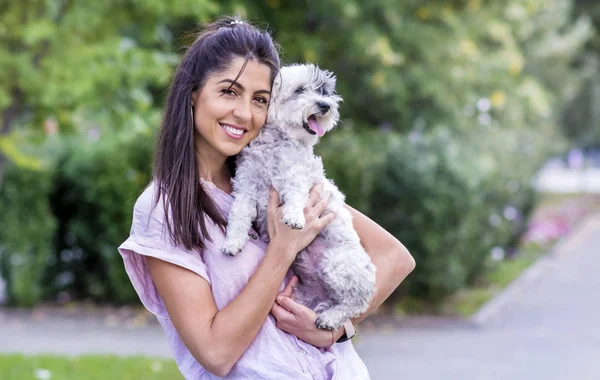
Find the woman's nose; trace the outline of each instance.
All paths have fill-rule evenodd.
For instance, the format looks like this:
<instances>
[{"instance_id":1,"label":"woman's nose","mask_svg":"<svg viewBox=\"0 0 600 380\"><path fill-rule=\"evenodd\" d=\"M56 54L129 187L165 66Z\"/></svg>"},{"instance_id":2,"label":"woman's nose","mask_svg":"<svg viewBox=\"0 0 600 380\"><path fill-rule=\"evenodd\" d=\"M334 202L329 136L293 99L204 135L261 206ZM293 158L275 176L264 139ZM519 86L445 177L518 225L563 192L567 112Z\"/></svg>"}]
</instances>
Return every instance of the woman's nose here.
<instances>
[{"instance_id":1,"label":"woman's nose","mask_svg":"<svg viewBox=\"0 0 600 380\"><path fill-rule=\"evenodd\" d=\"M252 117L251 107L250 104L246 104L246 102L241 101L237 103L237 104L233 111L234 116L242 120L247 121L251 119Z\"/></svg>"}]
</instances>

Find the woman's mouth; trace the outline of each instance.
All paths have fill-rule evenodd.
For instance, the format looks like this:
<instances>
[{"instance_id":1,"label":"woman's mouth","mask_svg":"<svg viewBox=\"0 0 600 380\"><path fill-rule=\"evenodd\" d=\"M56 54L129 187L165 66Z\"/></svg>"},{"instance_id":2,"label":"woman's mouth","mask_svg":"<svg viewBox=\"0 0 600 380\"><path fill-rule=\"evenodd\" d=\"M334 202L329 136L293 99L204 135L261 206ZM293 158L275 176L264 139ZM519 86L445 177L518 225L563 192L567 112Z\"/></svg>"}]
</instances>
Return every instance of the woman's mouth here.
<instances>
[{"instance_id":1,"label":"woman's mouth","mask_svg":"<svg viewBox=\"0 0 600 380\"><path fill-rule=\"evenodd\" d=\"M243 129L226 124L221 124L220 122L220 125L228 136L235 139L240 139L244 136L247 131Z\"/></svg>"}]
</instances>

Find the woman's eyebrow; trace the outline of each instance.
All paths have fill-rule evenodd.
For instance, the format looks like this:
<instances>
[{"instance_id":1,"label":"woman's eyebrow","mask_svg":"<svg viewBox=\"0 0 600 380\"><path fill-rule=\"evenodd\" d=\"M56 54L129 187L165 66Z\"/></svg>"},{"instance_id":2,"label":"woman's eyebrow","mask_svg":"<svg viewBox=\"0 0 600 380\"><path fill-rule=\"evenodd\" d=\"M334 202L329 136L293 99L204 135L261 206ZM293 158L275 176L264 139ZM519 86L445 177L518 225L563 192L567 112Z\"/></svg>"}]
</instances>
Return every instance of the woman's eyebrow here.
<instances>
[{"instance_id":1,"label":"woman's eyebrow","mask_svg":"<svg viewBox=\"0 0 600 380\"><path fill-rule=\"evenodd\" d=\"M237 86L243 93L245 90L244 86L240 84L240 83L230 79L224 79L220 81L216 84L226 83L230 83L233 86ZM270 96L270 91L266 90L262 89L264 90L259 90L254 93L256 94L269 94Z\"/></svg>"}]
</instances>

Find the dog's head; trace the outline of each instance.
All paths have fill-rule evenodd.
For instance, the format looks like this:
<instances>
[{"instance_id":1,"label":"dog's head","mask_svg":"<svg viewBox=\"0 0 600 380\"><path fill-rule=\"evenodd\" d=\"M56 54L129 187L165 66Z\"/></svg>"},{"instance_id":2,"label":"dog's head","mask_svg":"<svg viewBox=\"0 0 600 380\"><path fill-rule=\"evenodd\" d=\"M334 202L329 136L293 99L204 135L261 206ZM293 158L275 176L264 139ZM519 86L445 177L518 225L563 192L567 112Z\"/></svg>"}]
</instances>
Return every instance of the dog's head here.
<instances>
[{"instance_id":1,"label":"dog's head","mask_svg":"<svg viewBox=\"0 0 600 380\"><path fill-rule=\"evenodd\" d=\"M343 99L335 93L336 79L332 72L320 69L316 66L311 64L297 64L283 67L276 79L273 86L273 94L270 105L268 121L271 126L283 129L293 139L305 145L315 145L320 137L335 127L339 120L338 103Z\"/></svg>"}]
</instances>

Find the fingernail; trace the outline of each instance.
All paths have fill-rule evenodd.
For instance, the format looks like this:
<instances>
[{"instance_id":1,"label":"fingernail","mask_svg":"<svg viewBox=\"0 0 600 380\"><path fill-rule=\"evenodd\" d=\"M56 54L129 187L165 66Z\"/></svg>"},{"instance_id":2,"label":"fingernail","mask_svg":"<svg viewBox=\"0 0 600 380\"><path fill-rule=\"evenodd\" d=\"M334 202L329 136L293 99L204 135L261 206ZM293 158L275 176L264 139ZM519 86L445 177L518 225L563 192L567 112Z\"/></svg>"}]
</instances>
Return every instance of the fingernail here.
<instances>
[{"instance_id":1,"label":"fingernail","mask_svg":"<svg viewBox=\"0 0 600 380\"><path fill-rule=\"evenodd\" d=\"M283 297L282 296L278 296L277 298L277 302L280 303L283 301Z\"/></svg>"}]
</instances>

